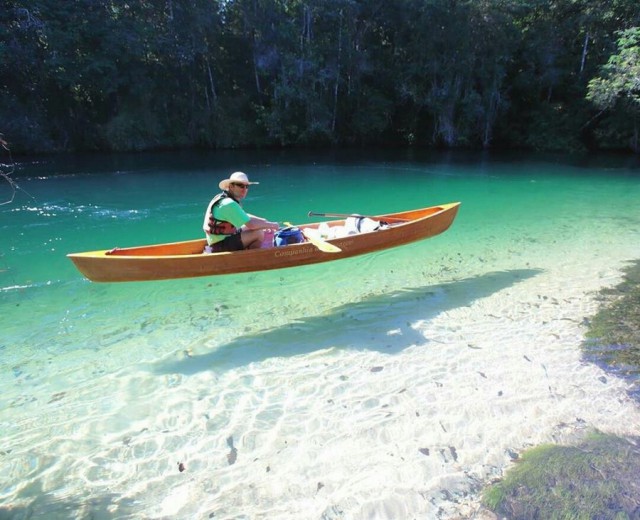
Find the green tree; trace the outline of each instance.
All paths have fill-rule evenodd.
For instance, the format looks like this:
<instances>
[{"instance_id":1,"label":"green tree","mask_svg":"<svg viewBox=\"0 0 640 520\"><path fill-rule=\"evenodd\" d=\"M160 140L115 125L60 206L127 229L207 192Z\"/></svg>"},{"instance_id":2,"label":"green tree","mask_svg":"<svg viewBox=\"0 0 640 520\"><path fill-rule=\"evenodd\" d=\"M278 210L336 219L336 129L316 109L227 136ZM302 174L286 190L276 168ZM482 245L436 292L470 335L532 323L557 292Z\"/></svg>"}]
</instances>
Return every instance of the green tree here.
<instances>
[{"instance_id":1,"label":"green tree","mask_svg":"<svg viewBox=\"0 0 640 520\"><path fill-rule=\"evenodd\" d=\"M43 33L43 22L36 9L22 1L8 1L0 12L0 118L4 134L15 150L25 149L37 152L49 149L52 143L49 134L47 113L48 101L44 85L48 73L43 65L44 51L42 43Z\"/></svg>"},{"instance_id":2,"label":"green tree","mask_svg":"<svg viewBox=\"0 0 640 520\"><path fill-rule=\"evenodd\" d=\"M602 67L602 75L591 80L588 85L587 99L603 110L618 110L626 115L625 119L631 122L632 127L630 141L631 148L636 152L640 151L638 116L640 112L640 28L635 27L619 32L617 42L618 52L610 57L607 64Z\"/></svg>"},{"instance_id":3,"label":"green tree","mask_svg":"<svg viewBox=\"0 0 640 520\"><path fill-rule=\"evenodd\" d=\"M532 148L574 149L584 145L615 146L637 133L625 103L636 108L633 89L624 87L612 96L618 101L595 119L593 105L586 99L587 85L611 55L631 48L616 49L615 33L640 25L640 4L635 0L378 0L78 0L6 0L0 13L0 119L14 151L135 150L158 148L318 145L387 143L419 146L464 147L524 146ZM613 70L621 65L613 62L601 78L614 94Z\"/></svg>"}]
</instances>

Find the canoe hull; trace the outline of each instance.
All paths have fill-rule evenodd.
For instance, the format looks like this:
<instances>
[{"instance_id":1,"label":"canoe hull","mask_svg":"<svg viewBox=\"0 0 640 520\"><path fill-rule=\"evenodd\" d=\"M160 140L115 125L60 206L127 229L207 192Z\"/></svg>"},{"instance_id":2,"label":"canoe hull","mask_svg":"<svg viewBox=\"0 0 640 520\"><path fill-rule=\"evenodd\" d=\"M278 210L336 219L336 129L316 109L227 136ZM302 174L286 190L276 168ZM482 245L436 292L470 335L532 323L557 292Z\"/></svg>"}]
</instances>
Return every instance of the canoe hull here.
<instances>
[{"instance_id":1,"label":"canoe hull","mask_svg":"<svg viewBox=\"0 0 640 520\"><path fill-rule=\"evenodd\" d=\"M82 274L90 280L98 282L147 281L231 274L294 267L341 259L399 246L438 235L450 227L457 214L459 202L415 210L377 216L371 218L388 221L393 225L387 229L327 240L342 250L336 254L323 252L309 242L280 247L209 254L202 254L205 243L205 239L147 246L77 253L67 255ZM303 230L308 229L310 234L320 224L307 224L299 227ZM333 226L344 224L344 220L328 223Z\"/></svg>"}]
</instances>

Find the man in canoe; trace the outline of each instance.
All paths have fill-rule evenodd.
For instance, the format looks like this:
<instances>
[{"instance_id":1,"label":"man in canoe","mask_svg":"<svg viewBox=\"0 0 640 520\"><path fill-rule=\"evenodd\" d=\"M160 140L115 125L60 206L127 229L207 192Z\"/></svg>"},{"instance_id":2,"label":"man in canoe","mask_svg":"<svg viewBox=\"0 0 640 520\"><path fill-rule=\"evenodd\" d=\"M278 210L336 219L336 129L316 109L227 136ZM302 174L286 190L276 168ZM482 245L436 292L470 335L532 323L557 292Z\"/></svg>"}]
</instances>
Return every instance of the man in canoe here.
<instances>
[{"instance_id":1,"label":"man in canoe","mask_svg":"<svg viewBox=\"0 0 640 520\"><path fill-rule=\"evenodd\" d=\"M260 248L264 240L265 230L276 230L280 227L277 223L246 213L240 204L247 195L249 186L258 183L250 182L246 174L242 172L235 172L227 179L220 181L219 186L222 192L214 197L209 204L204 217L203 228L207 241L205 252L235 251L239 250Z\"/></svg>"}]
</instances>

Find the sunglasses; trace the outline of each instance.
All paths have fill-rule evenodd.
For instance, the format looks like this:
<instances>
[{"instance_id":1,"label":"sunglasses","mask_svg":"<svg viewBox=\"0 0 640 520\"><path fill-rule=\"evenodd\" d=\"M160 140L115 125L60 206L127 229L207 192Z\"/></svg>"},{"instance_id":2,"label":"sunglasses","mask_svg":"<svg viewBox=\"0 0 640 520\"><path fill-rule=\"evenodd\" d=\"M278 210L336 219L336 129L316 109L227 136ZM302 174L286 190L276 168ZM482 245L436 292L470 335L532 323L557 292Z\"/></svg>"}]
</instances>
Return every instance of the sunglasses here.
<instances>
[{"instance_id":1,"label":"sunglasses","mask_svg":"<svg viewBox=\"0 0 640 520\"><path fill-rule=\"evenodd\" d=\"M231 183L232 186L240 188L247 189L249 188L249 184L237 183Z\"/></svg>"}]
</instances>

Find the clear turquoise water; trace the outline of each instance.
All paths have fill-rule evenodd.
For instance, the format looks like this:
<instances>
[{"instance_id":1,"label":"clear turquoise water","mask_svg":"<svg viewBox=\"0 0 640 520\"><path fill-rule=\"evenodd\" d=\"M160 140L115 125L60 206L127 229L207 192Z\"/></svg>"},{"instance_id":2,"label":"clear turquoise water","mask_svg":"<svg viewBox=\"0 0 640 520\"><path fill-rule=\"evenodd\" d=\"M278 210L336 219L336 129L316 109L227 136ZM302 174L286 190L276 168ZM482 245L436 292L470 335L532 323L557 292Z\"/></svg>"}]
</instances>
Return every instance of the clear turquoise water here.
<instances>
[{"instance_id":1,"label":"clear turquoise water","mask_svg":"<svg viewBox=\"0 0 640 520\"><path fill-rule=\"evenodd\" d=\"M336 505L356 519L391 510L398 514L428 514L428 505L414 503L397 490L382 500L376 483L366 481L374 470L365 463L325 468L325 476L316 475L326 447L339 426L358 416L374 451L417 437L411 426L389 434L385 417L371 412L385 400L384 388L424 388L436 380L442 382L467 362L461 351L492 336L500 344L516 346L543 337L553 319L577 322L594 309L593 290L614 281L623 263L640 255L640 167L632 160L616 157L566 158L369 152L356 154L230 153L191 153L43 159L19 164L15 176L22 189L13 203L0 206L0 297L2 332L0 343L0 459L6 469L0 477L0 516L56 518L115 517L186 518L217 511L216 518L265 517L316 518ZM198 238L203 212L222 177L239 168L262 184L252 188L245 205L250 212L282 222L306 223L308 211L378 214L461 200L462 206L453 228L438 237L405 247L338 262L271 272L173 281L100 285L84 280L64 255L70 252ZM299 450L287 469L289 492L256 479L257 492L240 491L232 484L254 473L241 461L277 459L287 440L298 439ZM581 373L578 330L552 332L563 341L547 354L557 362L558 374ZM480 481L508 464L488 448L496 441L490 436L468 451L467 469ZM294 483L309 477L335 481L323 483L324 495L306 506ZM480 410L453 412L449 403L465 400L454 392L434 414L447 407L448 421L479 420ZM378 393L361 378L371 364L385 366L385 382ZM362 408L362 416L316 408L339 397ZM343 451L363 447L362 460L372 459L366 441L350 441L347 429L339 435ZM508 439L518 449L533 439L525 421L520 433ZM187 459L193 490L173 467L179 458ZM425 357L421 346L447 344L447 356ZM246 457L228 466L229 437ZM547 441L561 416L544 417ZM604 405L602 417L618 413ZM606 404L619 389L601 397Z\"/></svg>"}]
</instances>

